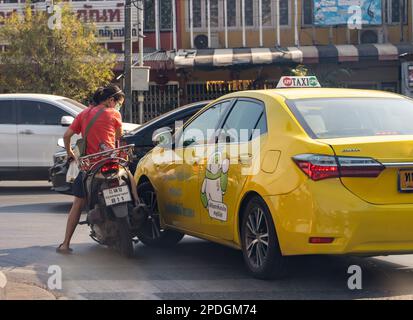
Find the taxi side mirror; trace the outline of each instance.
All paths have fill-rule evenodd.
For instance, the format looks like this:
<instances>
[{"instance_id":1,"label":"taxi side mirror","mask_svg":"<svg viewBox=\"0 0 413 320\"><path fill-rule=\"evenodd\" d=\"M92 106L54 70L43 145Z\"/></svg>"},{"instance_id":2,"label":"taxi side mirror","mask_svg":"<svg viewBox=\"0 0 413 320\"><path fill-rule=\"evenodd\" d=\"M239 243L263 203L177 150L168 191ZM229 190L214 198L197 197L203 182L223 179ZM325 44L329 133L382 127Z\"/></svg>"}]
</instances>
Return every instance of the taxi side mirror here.
<instances>
[{"instance_id":1,"label":"taxi side mirror","mask_svg":"<svg viewBox=\"0 0 413 320\"><path fill-rule=\"evenodd\" d=\"M152 137L152 141L154 146L161 146L165 148L167 147L171 147L172 145L172 134L173 130L169 127L163 127L154 131Z\"/></svg>"}]
</instances>

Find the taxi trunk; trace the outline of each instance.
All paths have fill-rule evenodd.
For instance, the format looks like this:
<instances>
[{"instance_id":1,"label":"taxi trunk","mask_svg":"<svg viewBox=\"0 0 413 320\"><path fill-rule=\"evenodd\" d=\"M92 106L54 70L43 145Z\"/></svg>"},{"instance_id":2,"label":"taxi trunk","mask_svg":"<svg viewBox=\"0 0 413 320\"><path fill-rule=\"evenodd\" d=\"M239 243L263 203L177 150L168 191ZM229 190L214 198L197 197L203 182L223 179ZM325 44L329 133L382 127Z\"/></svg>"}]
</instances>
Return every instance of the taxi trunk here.
<instances>
[{"instance_id":1,"label":"taxi trunk","mask_svg":"<svg viewBox=\"0 0 413 320\"><path fill-rule=\"evenodd\" d=\"M339 178L344 187L360 198L372 204L413 204L413 128L412 124L413 114L413 100L397 95L391 95L384 97L367 96L364 92L359 94L345 97L328 97L299 99L288 102L291 110L307 132L310 137L328 145L334 150L335 157L311 155L302 155L294 159L302 169L310 168L315 179L334 178Z\"/></svg>"},{"instance_id":2,"label":"taxi trunk","mask_svg":"<svg viewBox=\"0 0 413 320\"><path fill-rule=\"evenodd\" d=\"M343 138L320 140L332 147L340 165L342 171L349 170L347 174L340 175L340 179L343 185L350 191L362 199L373 204L406 204L413 203L413 135L408 135L404 136L383 136ZM369 176L364 175L370 170L377 170L373 175ZM376 159L376 163L371 161Z\"/></svg>"}]
</instances>

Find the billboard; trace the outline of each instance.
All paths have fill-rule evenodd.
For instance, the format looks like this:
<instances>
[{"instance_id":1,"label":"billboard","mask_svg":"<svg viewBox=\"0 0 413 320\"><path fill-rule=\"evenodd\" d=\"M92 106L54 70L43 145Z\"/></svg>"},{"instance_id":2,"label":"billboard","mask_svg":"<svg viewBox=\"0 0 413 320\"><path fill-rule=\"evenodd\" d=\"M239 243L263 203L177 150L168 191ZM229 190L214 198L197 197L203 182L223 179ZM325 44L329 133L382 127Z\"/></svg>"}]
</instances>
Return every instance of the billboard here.
<instances>
[{"instance_id":1,"label":"billboard","mask_svg":"<svg viewBox=\"0 0 413 320\"><path fill-rule=\"evenodd\" d=\"M98 41L102 42L111 41L109 40L123 41L124 37L124 1L113 0L101 1L85 1L77 1L67 2L80 20L84 22L90 22L95 24ZM5 18L14 12L22 13L25 7L25 3L0 3L0 18ZM34 10L46 10L46 1L33 3ZM132 27L132 32L133 40L136 40L138 35L136 23ZM137 21L137 9L132 5L132 21Z\"/></svg>"},{"instance_id":2,"label":"billboard","mask_svg":"<svg viewBox=\"0 0 413 320\"><path fill-rule=\"evenodd\" d=\"M314 24L318 26L350 25L362 27L360 25L378 25L382 24L382 0L314 0Z\"/></svg>"}]
</instances>

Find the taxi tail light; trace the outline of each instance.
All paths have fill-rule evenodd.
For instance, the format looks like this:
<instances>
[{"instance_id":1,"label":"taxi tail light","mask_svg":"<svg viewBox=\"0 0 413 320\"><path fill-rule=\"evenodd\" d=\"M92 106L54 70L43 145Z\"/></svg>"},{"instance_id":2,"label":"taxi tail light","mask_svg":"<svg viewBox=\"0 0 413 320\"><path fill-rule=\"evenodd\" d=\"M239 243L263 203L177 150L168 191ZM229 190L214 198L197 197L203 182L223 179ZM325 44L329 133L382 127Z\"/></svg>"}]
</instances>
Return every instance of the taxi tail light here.
<instances>
[{"instance_id":1,"label":"taxi tail light","mask_svg":"<svg viewBox=\"0 0 413 320\"><path fill-rule=\"evenodd\" d=\"M105 163L101 168L101 173L104 174L111 174L116 172L119 171L119 164L115 162L108 162L110 163Z\"/></svg>"},{"instance_id":2,"label":"taxi tail light","mask_svg":"<svg viewBox=\"0 0 413 320\"><path fill-rule=\"evenodd\" d=\"M302 154L292 157L294 161L301 170L310 178L315 181L331 178L348 177L378 177L385 167L382 164L371 158L351 157L338 157L326 155L310 154Z\"/></svg>"}]
</instances>

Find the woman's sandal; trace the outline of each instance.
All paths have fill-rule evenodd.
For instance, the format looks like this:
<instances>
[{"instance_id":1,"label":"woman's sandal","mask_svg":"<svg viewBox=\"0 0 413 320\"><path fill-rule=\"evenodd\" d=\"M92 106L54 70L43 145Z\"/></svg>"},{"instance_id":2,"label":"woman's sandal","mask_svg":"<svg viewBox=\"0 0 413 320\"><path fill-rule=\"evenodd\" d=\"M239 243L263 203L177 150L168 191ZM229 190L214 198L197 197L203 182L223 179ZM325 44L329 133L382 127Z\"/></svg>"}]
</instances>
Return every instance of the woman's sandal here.
<instances>
[{"instance_id":1,"label":"woman's sandal","mask_svg":"<svg viewBox=\"0 0 413 320\"><path fill-rule=\"evenodd\" d=\"M74 250L70 248L66 249L63 249L61 248L63 244L64 243L60 244L56 249L56 252L62 254L71 254L73 251Z\"/></svg>"}]
</instances>

